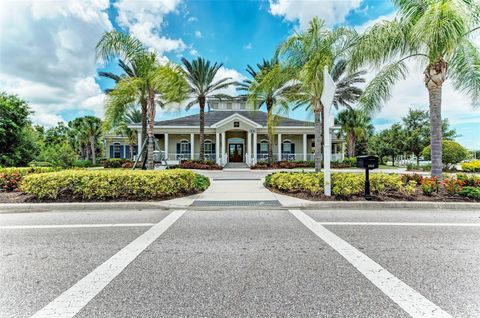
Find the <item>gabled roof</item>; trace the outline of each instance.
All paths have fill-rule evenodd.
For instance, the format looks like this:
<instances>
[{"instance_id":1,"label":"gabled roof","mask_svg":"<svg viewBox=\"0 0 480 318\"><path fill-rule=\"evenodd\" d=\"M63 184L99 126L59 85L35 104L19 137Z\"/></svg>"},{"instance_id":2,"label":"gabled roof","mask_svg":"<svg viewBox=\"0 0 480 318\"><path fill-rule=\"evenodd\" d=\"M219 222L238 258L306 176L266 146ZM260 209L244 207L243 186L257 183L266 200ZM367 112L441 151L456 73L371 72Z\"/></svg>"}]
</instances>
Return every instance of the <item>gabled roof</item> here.
<instances>
[{"instance_id":1,"label":"gabled roof","mask_svg":"<svg viewBox=\"0 0 480 318\"><path fill-rule=\"evenodd\" d=\"M211 111L205 113L205 127L209 127L235 114L242 116L264 127L267 127L267 114L262 111ZM174 126L190 126L194 127L199 125L199 114L191 115L174 119L155 122L155 126L165 127ZM288 118L286 117L278 116L278 127L312 127L314 126L313 122L297 120Z\"/></svg>"}]
</instances>

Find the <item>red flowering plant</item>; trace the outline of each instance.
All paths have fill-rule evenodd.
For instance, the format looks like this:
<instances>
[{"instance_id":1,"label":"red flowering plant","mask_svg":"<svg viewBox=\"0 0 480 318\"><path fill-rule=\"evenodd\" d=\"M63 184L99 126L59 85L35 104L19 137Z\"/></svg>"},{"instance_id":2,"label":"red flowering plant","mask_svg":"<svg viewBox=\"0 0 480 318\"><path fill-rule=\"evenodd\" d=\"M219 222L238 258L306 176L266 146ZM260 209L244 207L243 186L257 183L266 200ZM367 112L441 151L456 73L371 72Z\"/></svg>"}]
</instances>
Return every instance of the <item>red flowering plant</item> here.
<instances>
[{"instance_id":1,"label":"red flowering plant","mask_svg":"<svg viewBox=\"0 0 480 318\"><path fill-rule=\"evenodd\" d=\"M440 182L437 177L433 177L429 178L423 178L421 181L421 187L423 194L430 196L435 192L438 193L439 188L440 186Z\"/></svg>"},{"instance_id":2,"label":"red flowering plant","mask_svg":"<svg viewBox=\"0 0 480 318\"><path fill-rule=\"evenodd\" d=\"M464 183L463 181L453 177L449 178L445 178L442 183L444 188L447 193L451 195L455 195L458 194L464 185Z\"/></svg>"},{"instance_id":3,"label":"red flowering plant","mask_svg":"<svg viewBox=\"0 0 480 318\"><path fill-rule=\"evenodd\" d=\"M10 192L13 191L18 191L18 189L20 182L22 178L21 174L17 172L13 172L11 173L0 173L0 191Z\"/></svg>"}]
</instances>

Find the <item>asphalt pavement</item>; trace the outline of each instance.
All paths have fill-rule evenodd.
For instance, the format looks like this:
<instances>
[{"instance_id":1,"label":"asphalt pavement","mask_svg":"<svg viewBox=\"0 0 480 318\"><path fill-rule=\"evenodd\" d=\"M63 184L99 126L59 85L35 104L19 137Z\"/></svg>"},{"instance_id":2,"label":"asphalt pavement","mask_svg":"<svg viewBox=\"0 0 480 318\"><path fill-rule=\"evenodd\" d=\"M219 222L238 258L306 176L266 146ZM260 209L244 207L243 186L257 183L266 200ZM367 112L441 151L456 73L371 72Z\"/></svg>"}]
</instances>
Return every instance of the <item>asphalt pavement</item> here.
<instances>
[{"instance_id":1,"label":"asphalt pavement","mask_svg":"<svg viewBox=\"0 0 480 318\"><path fill-rule=\"evenodd\" d=\"M210 210L143 210L59 211L36 213L0 214L0 317L234 317L256 316L337 317L480 317L480 211L358 210L298 210L278 209L266 210L217 208Z\"/></svg>"}]
</instances>

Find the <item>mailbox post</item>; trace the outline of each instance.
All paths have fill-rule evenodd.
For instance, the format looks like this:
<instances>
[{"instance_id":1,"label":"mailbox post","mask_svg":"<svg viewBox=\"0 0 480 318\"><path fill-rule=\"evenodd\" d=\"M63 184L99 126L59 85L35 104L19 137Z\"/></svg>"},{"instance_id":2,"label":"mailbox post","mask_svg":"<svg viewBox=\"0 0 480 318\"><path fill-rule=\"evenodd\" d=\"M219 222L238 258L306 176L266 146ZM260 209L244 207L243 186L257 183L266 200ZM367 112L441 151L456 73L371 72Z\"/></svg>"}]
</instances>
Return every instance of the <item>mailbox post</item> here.
<instances>
[{"instance_id":1,"label":"mailbox post","mask_svg":"<svg viewBox=\"0 0 480 318\"><path fill-rule=\"evenodd\" d=\"M364 196L366 200L371 200L370 190L369 173L370 170L378 168L379 162L379 160L377 156L358 156L357 159L357 167L360 168L364 168L365 170L365 187Z\"/></svg>"}]
</instances>

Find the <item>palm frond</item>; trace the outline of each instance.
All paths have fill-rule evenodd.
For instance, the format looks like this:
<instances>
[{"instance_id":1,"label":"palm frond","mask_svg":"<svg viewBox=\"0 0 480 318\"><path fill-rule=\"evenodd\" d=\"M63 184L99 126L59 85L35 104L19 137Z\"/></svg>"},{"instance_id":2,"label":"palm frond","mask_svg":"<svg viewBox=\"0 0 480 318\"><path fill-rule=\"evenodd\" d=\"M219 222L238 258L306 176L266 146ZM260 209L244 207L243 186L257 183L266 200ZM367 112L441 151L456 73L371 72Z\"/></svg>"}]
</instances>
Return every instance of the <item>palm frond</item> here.
<instances>
[{"instance_id":1,"label":"palm frond","mask_svg":"<svg viewBox=\"0 0 480 318\"><path fill-rule=\"evenodd\" d=\"M141 54L145 53L146 51L142 43L136 38L127 34L114 30L105 33L97 44L96 47L96 58L104 63L109 61L116 57L118 57L123 60L127 60L128 61Z\"/></svg>"},{"instance_id":2,"label":"palm frond","mask_svg":"<svg viewBox=\"0 0 480 318\"><path fill-rule=\"evenodd\" d=\"M455 88L471 97L472 101L475 106L479 106L480 102L480 53L473 43L465 39L455 50L449 63L449 73Z\"/></svg>"}]
</instances>

